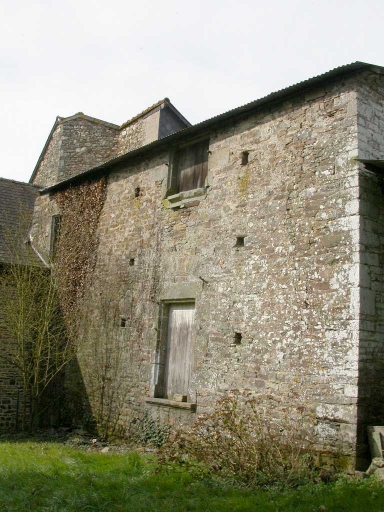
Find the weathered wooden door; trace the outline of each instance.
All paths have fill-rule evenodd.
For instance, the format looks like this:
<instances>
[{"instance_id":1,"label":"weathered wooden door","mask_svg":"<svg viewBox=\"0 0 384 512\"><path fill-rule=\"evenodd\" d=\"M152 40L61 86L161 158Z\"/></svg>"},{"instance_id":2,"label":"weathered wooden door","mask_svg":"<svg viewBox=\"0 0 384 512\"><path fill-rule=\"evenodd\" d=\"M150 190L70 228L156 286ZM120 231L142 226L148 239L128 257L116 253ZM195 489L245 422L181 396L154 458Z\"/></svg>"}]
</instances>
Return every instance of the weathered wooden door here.
<instances>
[{"instance_id":1,"label":"weathered wooden door","mask_svg":"<svg viewBox=\"0 0 384 512\"><path fill-rule=\"evenodd\" d=\"M166 397L172 399L175 394L189 395L188 391L189 387L192 364L193 348L195 307L194 304L171 304L169 308L169 316L167 346L167 357L165 378L166 388Z\"/></svg>"}]
</instances>

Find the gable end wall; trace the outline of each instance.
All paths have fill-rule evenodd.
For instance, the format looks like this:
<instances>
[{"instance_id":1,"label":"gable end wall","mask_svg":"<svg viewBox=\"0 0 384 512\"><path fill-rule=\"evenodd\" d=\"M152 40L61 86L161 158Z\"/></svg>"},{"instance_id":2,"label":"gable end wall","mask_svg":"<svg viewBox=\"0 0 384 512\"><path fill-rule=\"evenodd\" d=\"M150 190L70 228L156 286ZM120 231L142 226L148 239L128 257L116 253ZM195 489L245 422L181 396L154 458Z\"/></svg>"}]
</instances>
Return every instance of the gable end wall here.
<instances>
[{"instance_id":1,"label":"gable end wall","mask_svg":"<svg viewBox=\"0 0 384 512\"><path fill-rule=\"evenodd\" d=\"M57 183L58 173L60 164L62 139L63 125L58 124L53 133L51 139L34 177L33 184L43 187L51 186Z\"/></svg>"}]
</instances>

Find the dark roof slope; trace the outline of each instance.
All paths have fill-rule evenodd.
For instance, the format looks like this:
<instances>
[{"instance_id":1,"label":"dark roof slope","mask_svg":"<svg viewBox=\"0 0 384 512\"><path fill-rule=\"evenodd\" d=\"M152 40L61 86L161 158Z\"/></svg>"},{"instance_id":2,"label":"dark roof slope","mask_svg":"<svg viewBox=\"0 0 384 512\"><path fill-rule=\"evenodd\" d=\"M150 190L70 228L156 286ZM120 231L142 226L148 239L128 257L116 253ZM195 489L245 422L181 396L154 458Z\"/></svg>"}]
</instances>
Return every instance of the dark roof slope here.
<instances>
[{"instance_id":1,"label":"dark roof slope","mask_svg":"<svg viewBox=\"0 0 384 512\"><path fill-rule=\"evenodd\" d=\"M31 227L34 203L39 191L37 187L26 183L0 178L0 263L15 263L36 265L40 265L41 261L31 247L29 243L26 243L28 232Z\"/></svg>"},{"instance_id":2,"label":"dark roof slope","mask_svg":"<svg viewBox=\"0 0 384 512\"><path fill-rule=\"evenodd\" d=\"M384 67L374 65L362 62L357 62L347 65L341 66L322 74L277 91L266 96L191 126L181 130L175 133L108 161L101 165L79 174L67 180L58 183L41 191L42 194L61 189L90 178L105 174L117 165L143 154L159 150L177 142L192 136L203 134L209 130L225 124L236 118L238 119L267 106L284 101L290 97L294 97L316 87L335 80L364 71L369 70L384 72Z\"/></svg>"}]
</instances>

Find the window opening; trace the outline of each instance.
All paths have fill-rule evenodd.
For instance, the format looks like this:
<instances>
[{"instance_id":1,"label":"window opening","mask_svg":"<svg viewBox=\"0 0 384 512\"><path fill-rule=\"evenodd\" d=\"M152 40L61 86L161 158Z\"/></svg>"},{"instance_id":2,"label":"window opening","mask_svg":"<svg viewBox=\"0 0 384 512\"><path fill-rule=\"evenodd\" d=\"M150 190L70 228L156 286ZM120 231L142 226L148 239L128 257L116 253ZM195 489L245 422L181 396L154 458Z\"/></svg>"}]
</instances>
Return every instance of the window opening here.
<instances>
[{"instance_id":1,"label":"window opening","mask_svg":"<svg viewBox=\"0 0 384 512\"><path fill-rule=\"evenodd\" d=\"M56 257L58 240L60 232L61 220L61 215L53 215L51 221L51 229L50 250L50 257L51 261L54 261Z\"/></svg>"},{"instance_id":2,"label":"window opening","mask_svg":"<svg viewBox=\"0 0 384 512\"><path fill-rule=\"evenodd\" d=\"M129 261L129 266L134 266L135 262L135 259L134 258L130 258Z\"/></svg>"},{"instance_id":3,"label":"window opening","mask_svg":"<svg viewBox=\"0 0 384 512\"><path fill-rule=\"evenodd\" d=\"M125 328L126 326L126 318L124 317L120 317L120 326L121 328Z\"/></svg>"},{"instance_id":4,"label":"window opening","mask_svg":"<svg viewBox=\"0 0 384 512\"><path fill-rule=\"evenodd\" d=\"M240 236L236 238L236 242L235 247L237 248L241 248L245 246L245 238L244 236Z\"/></svg>"}]
</instances>

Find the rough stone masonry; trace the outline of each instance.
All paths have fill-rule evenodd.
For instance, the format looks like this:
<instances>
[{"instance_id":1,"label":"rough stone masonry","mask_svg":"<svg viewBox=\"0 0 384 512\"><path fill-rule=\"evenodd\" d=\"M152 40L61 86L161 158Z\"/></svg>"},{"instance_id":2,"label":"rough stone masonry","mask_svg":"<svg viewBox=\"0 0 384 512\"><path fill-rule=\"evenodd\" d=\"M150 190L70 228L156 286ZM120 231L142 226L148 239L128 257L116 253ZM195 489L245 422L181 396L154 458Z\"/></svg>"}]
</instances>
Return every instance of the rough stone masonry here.
<instances>
[{"instance_id":1,"label":"rough stone masonry","mask_svg":"<svg viewBox=\"0 0 384 512\"><path fill-rule=\"evenodd\" d=\"M31 180L43 189L36 202L31 241L46 262L50 257L52 215L61 215L57 195L82 183L107 177L107 191L97 229L98 241L94 263L81 304L80 331L83 343L74 369L68 371L67 394L82 390L88 413L100 419L96 376L101 367L112 371L118 400L108 405L121 429L129 429L135 413L146 410L152 415L176 423L188 423L228 393L257 398L272 416L285 409L299 416L311 430L321 451L342 450L357 467L367 459L365 428L367 424L383 424L383 337L384 327L383 252L384 82L383 69L360 62L335 70L191 127L169 102L159 104L121 129L83 116L59 121L53 130ZM113 361L103 356L103 346L119 353ZM180 390L172 396L170 389Z\"/></svg>"}]
</instances>

